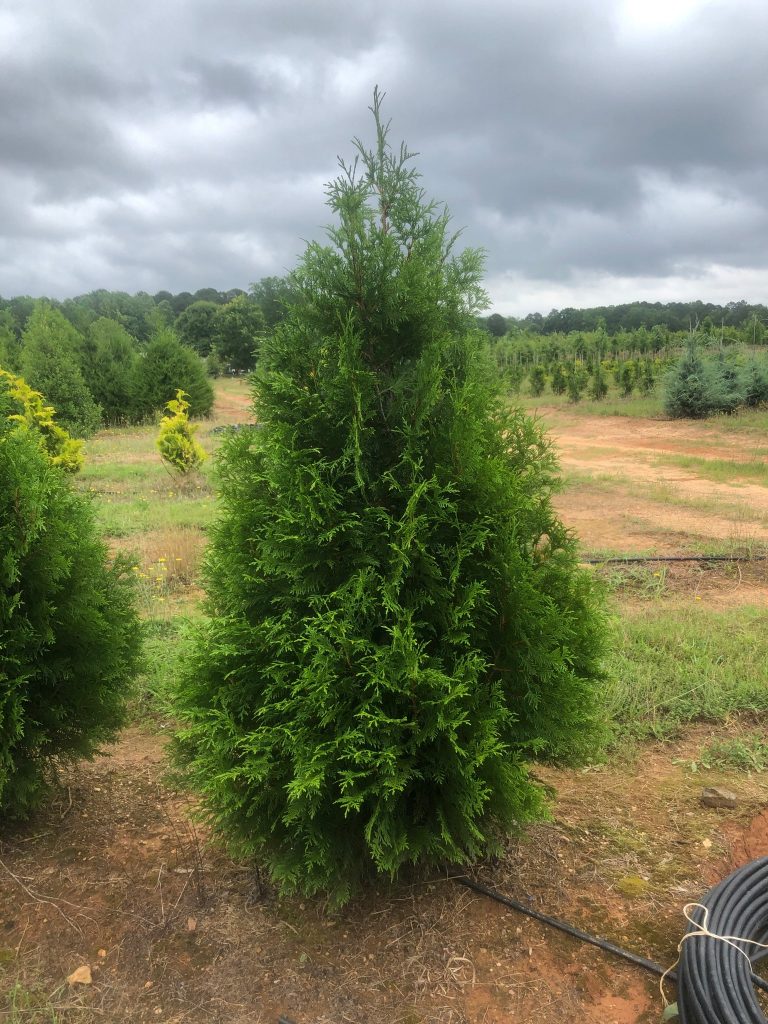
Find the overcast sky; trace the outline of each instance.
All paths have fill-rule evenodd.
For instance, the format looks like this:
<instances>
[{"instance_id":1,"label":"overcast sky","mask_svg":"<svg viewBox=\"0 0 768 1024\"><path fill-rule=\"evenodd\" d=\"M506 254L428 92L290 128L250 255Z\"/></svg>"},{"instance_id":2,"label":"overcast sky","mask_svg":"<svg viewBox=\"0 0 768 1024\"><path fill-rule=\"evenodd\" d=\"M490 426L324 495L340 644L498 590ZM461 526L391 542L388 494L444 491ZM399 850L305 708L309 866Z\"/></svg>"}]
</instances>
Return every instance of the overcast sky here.
<instances>
[{"instance_id":1,"label":"overcast sky","mask_svg":"<svg viewBox=\"0 0 768 1024\"><path fill-rule=\"evenodd\" d=\"M156 292L238 287L294 267L305 239L318 237L329 218L322 185L336 173L336 156L351 156L351 137L371 138L369 104L375 83L383 89L394 142L404 139L420 153L417 163L430 196L446 201L467 243L487 249L487 284L495 311L510 314L641 299L768 300L768 1L748 0L293 0L4 0L0 4L0 295L29 294L62 297L100 288Z\"/></svg>"}]
</instances>

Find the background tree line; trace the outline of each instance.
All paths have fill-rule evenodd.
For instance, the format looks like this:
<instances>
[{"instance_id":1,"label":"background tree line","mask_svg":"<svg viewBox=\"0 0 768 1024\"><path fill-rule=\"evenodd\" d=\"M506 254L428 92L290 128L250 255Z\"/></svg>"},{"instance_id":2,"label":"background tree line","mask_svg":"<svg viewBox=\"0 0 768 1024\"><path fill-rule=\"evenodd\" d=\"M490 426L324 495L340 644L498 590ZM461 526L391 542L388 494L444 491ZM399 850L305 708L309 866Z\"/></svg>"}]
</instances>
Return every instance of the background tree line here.
<instances>
[{"instance_id":1,"label":"background tree line","mask_svg":"<svg viewBox=\"0 0 768 1024\"><path fill-rule=\"evenodd\" d=\"M482 319L481 324L494 338L517 333L538 335L603 330L610 336L623 331L633 331L643 327L647 329L662 327L672 332L689 331L697 327L703 330L719 329L751 332L753 345L761 343L768 332L768 307L762 304L751 304L741 300L721 305L696 300L688 302L638 302L578 309L570 307L551 310L549 314L532 313L520 318L494 313Z\"/></svg>"},{"instance_id":2,"label":"background tree line","mask_svg":"<svg viewBox=\"0 0 768 1024\"><path fill-rule=\"evenodd\" d=\"M76 436L87 436L100 426L137 423L157 414L180 388L189 395L191 416L206 416L212 408L213 394L209 376L253 370L262 339L283 317L286 303L296 296L290 279L266 278L253 285L249 291L202 289L195 293L130 294L100 290L62 301L24 296L0 300L0 366L21 375L56 408L60 422Z\"/></svg>"},{"instance_id":3,"label":"background tree line","mask_svg":"<svg viewBox=\"0 0 768 1024\"><path fill-rule=\"evenodd\" d=\"M263 340L285 316L287 307L299 300L300 291L293 277L265 277L247 290L203 288L195 292L129 293L102 289L62 301L21 296L0 300L0 366L24 375L57 409L63 425L81 437L104 425L139 422L158 413L180 388L189 393L192 416L207 415L214 399L207 377L253 370ZM546 317L536 312L520 319L495 313L477 322L489 334L495 359L515 391L531 373L533 389L554 374L556 389L567 376L573 397L589 388L584 371L609 360L609 375L619 363L626 378L618 387L629 387L629 364L641 361L647 369L635 374L635 388L645 388L683 354L692 326L701 350L718 352L734 345L753 350L768 343L768 307L741 301L721 306L698 301L686 303L636 303L580 309L552 310ZM604 386L599 378L593 389L599 395ZM553 369L562 363L562 373Z\"/></svg>"}]
</instances>

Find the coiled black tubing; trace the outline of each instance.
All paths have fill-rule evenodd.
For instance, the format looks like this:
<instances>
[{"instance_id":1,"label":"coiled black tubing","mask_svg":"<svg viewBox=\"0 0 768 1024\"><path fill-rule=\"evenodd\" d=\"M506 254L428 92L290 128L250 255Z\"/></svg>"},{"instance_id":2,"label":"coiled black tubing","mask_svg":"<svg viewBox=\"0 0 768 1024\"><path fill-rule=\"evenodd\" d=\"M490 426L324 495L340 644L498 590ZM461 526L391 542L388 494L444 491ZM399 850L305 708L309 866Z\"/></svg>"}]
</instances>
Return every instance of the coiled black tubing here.
<instances>
[{"instance_id":1,"label":"coiled black tubing","mask_svg":"<svg viewBox=\"0 0 768 1024\"><path fill-rule=\"evenodd\" d=\"M768 950L743 942L731 944L712 936L694 934L704 925L704 911L696 907L689 913L693 922L686 933L692 936L683 940L677 972L677 1003L681 1024L766 1024L767 1019L758 1002L755 985L766 990L767 984L753 974L753 964L768 954ZM701 902L707 910L706 928L715 935L768 942L768 856L739 868L712 889Z\"/></svg>"}]
</instances>

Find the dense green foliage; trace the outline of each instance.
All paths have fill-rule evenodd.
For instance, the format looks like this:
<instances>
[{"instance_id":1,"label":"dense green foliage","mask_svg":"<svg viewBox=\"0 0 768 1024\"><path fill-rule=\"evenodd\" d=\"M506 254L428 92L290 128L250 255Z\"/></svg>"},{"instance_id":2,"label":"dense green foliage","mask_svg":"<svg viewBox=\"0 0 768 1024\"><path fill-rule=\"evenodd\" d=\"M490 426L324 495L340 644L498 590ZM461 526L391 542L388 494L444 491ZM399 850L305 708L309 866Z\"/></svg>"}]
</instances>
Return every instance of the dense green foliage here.
<instances>
[{"instance_id":1,"label":"dense green foliage","mask_svg":"<svg viewBox=\"0 0 768 1024\"><path fill-rule=\"evenodd\" d=\"M687 349L678 363L670 372L665 381L664 408L667 415L674 417L703 418L715 414L732 412L741 402L736 371L729 372L729 364L721 361L705 360L695 342L695 338L691 336Z\"/></svg>"},{"instance_id":2,"label":"dense green foliage","mask_svg":"<svg viewBox=\"0 0 768 1024\"><path fill-rule=\"evenodd\" d=\"M192 350L182 345L171 330L163 329L153 337L139 360L136 375L136 402L141 413L146 416L155 410L164 408L174 397L179 388L189 396L190 415L197 417L209 415L213 405L214 393L203 362Z\"/></svg>"},{"instance_id":3,"label":"dense green foliage","mask_svg":"<svg viewBox=\"0 0 768 1024\"><path fill-rule=\"evenodd\" d=\"M259 345L266 327L265 318L260 306L246 296L240 296L218 310L215 325L215 351L222 364L234 371L245 371L253 369L256 364Z\"/></svg>"},{"instance_id":4,"label":"dense green foliage","mask_svg":"<svg viewBox=\"0 0 768 1024\"><path fill-rule=\"evenodd\" d=\"M86 385L81 365L83 339L61 314L42 302L34 310L28 321L24 334L21 361L22 375L30 386L43 394L56 410L60 424L74 436L89 437L100 426L100 411Z\"/></svg>"},{"instance_id":5,"label":"dense green foliage","mask_svg":"<svg viewBox=\"0 0 768 1024\"><path fill-rule=\"evenodd\" d=\"M26 816L43 795L47 773L60 760L92 756L99 746L111 740L122 722L128 684L137 666L141 628L134 606L131 572L123 559L108 562L106 547L97 537L90 502L75 491L61 469L53 465L37 429L0 414L0 816Z\"/></svg>"},{"instance_id":6,"label":"dense green foliage","mask_svg":"<svg viewBox=\"0 0 768 1024\"><path fill-rule=\"evenodd\" d=\"M225 441L220 462L221 512L205 567L210 618L197 635L179 688L176 754L185 776L201 793L210 819L239 851L265 858L274 879L288 890L327 890L340 902L369 871L396 873L402 865L463 862L492 846L500 832L541 812L541 794L525 767L531 754L566 755L589 746L603 630L589 576L578 568L575 544L552 510L555 459L537 424L506 404L472 318L484 300L479 252L454 253L446 213L425 199L405 148L392 153L374 100L378 139L372 152L357 142L360 160L328 187L329 204L339 220L325 245L310 243L296 276L301 298L286 320L264 342L255 384L256 411L264 429L235 432Z\"/></svg>"},{"instance_id":7,"label":"dense green foliage","mask_svg":"<svg viewBox=\"0 0 768 1024\"><path fill-rule=\"evenodd\" d=\"M139 358L132 338L121 324L114 320L102 317L92 323L88 329L89 347L89 357L84 368L86 382L95 400L101 407L103 424L112 426L135 422L139 417L140 404L137 393L137 366Z\"/></svg>"},{"instance_id":8,"label":"dense green foliage","mask_svg":"<svg viewBox=\"0 0 768 1024\"><path fill-rule=\"evenodd\" d=\"M191 348L201 356L207 356L214 344L216 331L215 326L219 305L210 301L199 300L187 307L176 319L175 328L181 342Z\"/></svg>"}]
</instances>

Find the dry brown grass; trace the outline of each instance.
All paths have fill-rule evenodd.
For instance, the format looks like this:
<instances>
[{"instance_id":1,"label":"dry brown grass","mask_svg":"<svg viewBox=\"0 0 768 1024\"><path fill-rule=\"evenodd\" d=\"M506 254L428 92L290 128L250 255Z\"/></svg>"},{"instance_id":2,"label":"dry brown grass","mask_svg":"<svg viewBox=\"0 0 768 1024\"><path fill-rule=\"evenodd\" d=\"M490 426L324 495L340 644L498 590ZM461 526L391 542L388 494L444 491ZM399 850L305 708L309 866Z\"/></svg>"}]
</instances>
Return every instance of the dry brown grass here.
<instances>
[{"instance_id":1,"label":"dry brown grass","mask_svg":"<svg viewBox=\"0 0 768 1024\"><path fill-rule=\"evenodd\" d=\"M206 544L205 533L194 527L151 531L133 538L132 548L138 557L141 569L154 583L159 584L164 592L177 590L195 585L201 556Z\"/></svg>"}]
</instances>

